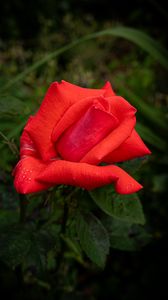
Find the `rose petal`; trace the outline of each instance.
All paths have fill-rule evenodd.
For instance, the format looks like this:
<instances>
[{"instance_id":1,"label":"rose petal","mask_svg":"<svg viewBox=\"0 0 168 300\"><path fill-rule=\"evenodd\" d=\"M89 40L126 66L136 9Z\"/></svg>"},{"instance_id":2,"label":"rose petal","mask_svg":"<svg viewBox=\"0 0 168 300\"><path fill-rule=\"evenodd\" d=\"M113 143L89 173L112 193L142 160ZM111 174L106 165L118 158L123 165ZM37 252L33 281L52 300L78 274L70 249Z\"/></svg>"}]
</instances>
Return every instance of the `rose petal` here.
<instances>
[{"instance_id":1,"label":"rose petal","mask_svg":"<svg viewBox=\"0 0 168 300\"><path fill-rule=\"evenodd\" d=\"M96 103L95 104L99 102L106 101L101 97L87 97L89 98L82 99L82 100L77 102L70 107L65 113L60 120L55 126L52 133L52 141L54 142L58 141L57 140L65 131L67 129L73 124L77 122L84 114L90 106L94 103Z\"/></svg>"},{"instance_id":2,"label":"rose petal","mask_svg":"<svg viewBox=\"0 0 168 300\"><path fill-rule=\"evenodd\" d=\"M104 96L107 97L111 97L116 95L112 88L112 87L109 81L107 81L103 88L104 89L106 90Z\"/></svg>"},{"instance_id":3,"label":"rose petal","mask_svg":"<svg viewBox=\"0 0 168 300\"><path fill-rule=\"evenodd\" d=\"M125 161L128 160L139 157L151 154L151 152L144 143L138 134L134 129L131 134L123 144L122 144L116 149L110 153L104 158L104 162L110 163L119 162Z\"/></svg>"},{"instance_id":4,"label":"rose petal","mask_svg":"<svg viewBox=\"0 0 168 300\"><path fill-rule=\"evenodd\" d=\"M128 194L136 192L143 187L129 175L124 171L118 167L113 165L111 166L93 166L88 164L82 163L70 162L61 160L57 160L57 161L50 163L39 175L37 179L41 182L53 184L64 184L82 187L88 190L105 185L112 183L115 183L115 188L118 193L124 194Z\"/></svg>"},{"instance_id":5,"label":"rose petal","mask_svg":"<svg viewBox=\"0 0 168 300\"><path fill-rule=\"evenodd\" d=\"M127 101L123 98L119 96L115 96L113 97L109 97L108 100L110 101L111 105L111 113L113 113L120 121L121 122L126 118L131 117L135 114L137 110Z\"/></svg>"},{"instance_id":6,"label":"rose petal","mask_svg":"<svg viewBox=\"0 0 168 300\"><path fill-rule=\"evenodd\" d=\"M109 113L107 113L101 103L98 103L91 106L86 112L78 121L78 122L74 124L62 135L58 141L57 146L57 150L63 159L71 161L78 161L92 148L97 144L115 128L117 127L118 121L116 117Z\"/></svg>"},{"instance_id":7,"label":"rose petal","mask_svg":"<svg viewBox=\"0 0 168 300\"><path fill-rule=\"evenodd\" d=\"M132 131L135 125L136 121L135 115L136 111L137 110L124 99L123 98L118 96L114 96L114 97L105 98L110 102L110 110L113 115L118 119L120 123L118 127L111 132L108 136L89 151L81 160L81 162L84 162L92 164L98 164L103 161L104 157L106 156L117 148L128 138Z\"/></svg>"},{"instance_id":8,"label":"rose petal","mask_svg":"<svg viewBox=\"0 0 168 300\"><path fill-rule=\"evenodd\" d=\"M38 155L38 154L35 147L34 143L31 138L29 134L26 130L23 130L23 132L20 138L20 157L22 158L26 156L32 156L37 157ZM30 123L33 118L32 115L28 120L26 126Z\"/></svg>"},{"instance_id":9,"label":"rose petal","mask_svg":"<svg viewBox=\"0 0 168 300\"><path fill-rule=\"evenodd\" d=\"M79 101L85 98L91 97L102 96L106 93L105 92L103 88L99 89L93 89L81 87L70 83L63 80L61 82L61 87L60 85L61 92L63 97L68 99L71 98L72 103L74 103Z\"/></svg>"},{"instance_id":10,"label":"rose petal","mask_svg":"<svg viewBox=\"0 0 168 300\"><path fill-rule=\"evenodd\" d=\"M138 191L144 187L140 184L132 177L126 172L122 169L117 166L114 166L113 164L112 168L113 172L118 178L118 179L115 184L115 189L117 193L122 194L129 194L134 193Z\"/></svg>"},{"instance_id":11,"label":"rose petal","mask_svg":"<svg viewBox=\"0 0 168 300\"><path fill-rule=\"evenodd\" d=\"M64 114L67 109L73 104L77 101L79 101L85 98L93 96L99 96L105 93L105 89L90 89L82 88L63 81L60 83L55 82L51 84L41 105L40 108L34 117L30 124L27 125L27 130L43 160L46 161L50 159L56 155L55 149L51 140L51 135L54 127Z\"/></svg>"},{"instance_id":12,"label":"rose petal","mask_svg":"<svg viewBox=\"0 0 168 300\"><path fill-rule=\"evenodd\" d=\"M135 125L136 121L135 115L131 117L126 119L115 129L106 137L99 143L90 150L81 160L81 162L83 162L95 165L99 164L99 163L104 161L104 157L105 157L110 153L120 146L128 137L131 133Z\"/></svg>"},{"instance_id":13,"label":"rose petal","mask_svg":"<svg viewBox=\"0 0 168 300\"><path fill-rule=\"evenodd\" d=\"M45 183L37 181L36 182L36 178L45 167L45 164L39 160L33 157L28 157L21 159L16 166L13 172L14 180L14 185L18 193L25 194L37 192L48 189L51 185L50 183Z\"/></svg>"}]
</instances>

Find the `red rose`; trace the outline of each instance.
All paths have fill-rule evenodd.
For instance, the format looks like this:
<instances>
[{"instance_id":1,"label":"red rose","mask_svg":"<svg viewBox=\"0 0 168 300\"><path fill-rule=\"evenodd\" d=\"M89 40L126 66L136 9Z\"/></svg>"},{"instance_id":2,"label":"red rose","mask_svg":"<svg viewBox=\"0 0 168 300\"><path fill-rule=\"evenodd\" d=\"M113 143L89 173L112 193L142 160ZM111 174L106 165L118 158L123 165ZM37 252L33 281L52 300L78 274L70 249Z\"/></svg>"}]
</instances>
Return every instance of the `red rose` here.
<instances>
[{"instance_id":1,"label":"red rose","mask_svg":"<svg viewBox=\"0 0 168 300\"><path fill-rule=\"evenodd\" d=\"M129 175L115 164L115 163L150 154L150 152L134 129L136 121L135 115L136 109L120 96L116 96L111 87L109 82L101 89L89 89L79 87L64 81L60 83L56 82L52 83L38 111L35 115L30 117L23 131L20 142L20 160L14 170L14 184L17 191L24 194L40 191L59 184L63 184L79 186L89 190L94 188L113 183L117 192L123 194L134 193L143 187ZM101 166L100 163L107 163L110 165Z\"/></svg>"}]
</instances>

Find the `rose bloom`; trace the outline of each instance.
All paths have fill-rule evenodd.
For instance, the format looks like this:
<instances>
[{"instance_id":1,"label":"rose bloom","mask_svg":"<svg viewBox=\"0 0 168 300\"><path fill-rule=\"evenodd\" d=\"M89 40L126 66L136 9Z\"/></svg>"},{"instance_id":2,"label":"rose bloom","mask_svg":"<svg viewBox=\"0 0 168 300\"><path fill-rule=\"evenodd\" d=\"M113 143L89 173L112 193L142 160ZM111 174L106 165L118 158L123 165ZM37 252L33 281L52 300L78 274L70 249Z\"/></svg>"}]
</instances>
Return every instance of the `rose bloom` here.
<instances>
[{"instance_id":1,"label":"rose bloom","mask_svg":"<svg viewBox=\"0 0 168 300\"><path fill-rule=\"evenodd\" d=\"M115 164L116 163L125 161L146 155L151 153L135 130L136 119L135 115L136 109L123 98L115 94L109 82L108 81L102 89L90 89L77 86L61 80L61 83L55 82L51 84L39 109L35 115L30 117L23 131L20 141L20 159L13 172L14 178L14 185L18 193L27 194L44 190L56 185L63 184L82 187L88 190L109 184L113 184L117 193L124 194L128 194L136 192L143 187L127 173Z\"/></svg>"}]
</instances>

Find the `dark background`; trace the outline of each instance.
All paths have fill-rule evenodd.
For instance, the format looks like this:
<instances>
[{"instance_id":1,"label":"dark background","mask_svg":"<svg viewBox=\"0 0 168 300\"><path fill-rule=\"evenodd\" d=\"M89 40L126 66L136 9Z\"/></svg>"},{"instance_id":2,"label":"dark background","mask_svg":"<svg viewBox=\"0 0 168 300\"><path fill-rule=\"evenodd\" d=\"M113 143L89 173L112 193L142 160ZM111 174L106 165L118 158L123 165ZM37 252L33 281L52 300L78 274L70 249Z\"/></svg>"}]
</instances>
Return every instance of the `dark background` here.
<instances>
[{"instance_id":1,"label":"dark background","mask_svg":"<svg viewBox=\"0 0 168 300\"><path fill-rule=\"evenodd\" d=\"M166 38L167 18L168 18L167 5L167 1L147 0L130 0L126 1L122 0L115 1L111 0L65 0L60 1L48 0L49 1L41 0L32 1L34 0L25 1L17 0L8 0L1 3L0 16L0 36L5 40L13 38L21 39L25 41L36 37L40 31L41 27L41 18L49 19L53 21L53 31L57 30L61 30L62 18L65 14L69 12L76 16L80 16L81 19L84 19L85 15L89 14L95 17L97 21L110 20L121 22L128 26L144 29L155 36L162 38Z\"/></svg>"},{"instance_id":2,"label":"dark background","mask_svg":"<svg viewBox=\"0 0 168 300\"><path fill-rule=\"evenodd\" d=\"M166 1L145 0L123 1L119 0L115 1L105 0L64 0L60 1L48 0L31 0L27 1L17 0L6 0L1 2L0 9L0 48L5 49L11 41L20 41L26 49L38 48L36 40L42 29L42 20L52 20L52 24L50 28L50 33L62 31L62 19L64 15L69 13L75 17L80 18L83 22L87 22L86 16L92 16L97 23L100 30L103 22L108 21L144 30L152 36L166 45L167 39L168 15ZM147 190L144 194L144 206L149 226L156 235L150 244L145 247L139 252L132 253L113 250L106 267L104 271L92 272L88 272L77 265L79 276L83 278L78 282L76 287L77 295L75 299L83 299L89 296L89 299L98 299L137 300L144 299L148 297L158 297L158 299L166 299L165 292L167 296L167 283L168 279L167 268L168 254L167 233L168 223L167 218L168 206L165 191L157 195L156 199L148 197ZM8 269L5 265L1 265L1 293L12 295L12 299L50 299L46 291L46 294L38 287L33 286L33 289L28 286L21 287L14 273ZM71 294L60 296L60 299L71 299ZM145 203L145 199L154 203ZM159 168L165 168L163 163Z\"/></svg>"}]
</instances>

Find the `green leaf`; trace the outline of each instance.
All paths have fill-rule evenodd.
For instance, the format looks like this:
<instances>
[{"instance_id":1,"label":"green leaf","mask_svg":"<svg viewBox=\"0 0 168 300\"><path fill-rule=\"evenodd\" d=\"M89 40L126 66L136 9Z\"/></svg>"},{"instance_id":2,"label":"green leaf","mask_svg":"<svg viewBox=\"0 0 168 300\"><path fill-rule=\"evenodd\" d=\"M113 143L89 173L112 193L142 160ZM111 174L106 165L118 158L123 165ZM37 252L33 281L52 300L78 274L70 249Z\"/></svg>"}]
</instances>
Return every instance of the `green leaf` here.
<instances>
[{"instance_id":1,"label":"green leaf","mask_svg":"<svg viewBox=\"0 0 168 300\"><path fill-rule=\"evenodd\" d=\"M111 247L116 249L130 251L135 251L146 245L151 239L151 235L145 230L145 228L136 224L132 224L128 222L117 219L107 216L103 221L104 226L105 226L108 231L110 240L110 243Z\"/></svg>"},{"instance_id":2,"label":"green leaf","mask_svg":"<svg viewBox=\"0 0 168 300\"><path fill-rule=\"evenodd\" d=\"M95 189L94 190L89 192L92 198L95 202L100 208L102 210L107 214L116 218L118 218L124 221L124 220L132 223L143 224L145 223L145 218L143 212L142 206L137 194L124 195L116 194L114 191L113 187L109 185L109 186L104 187Z\"/></svg>"},{"instance_id":3,"label":"green leaf","mask_svg":"<svg viewBox=\"0 0 168 300\"><path fill-rule=\"evenodd\" d=\"M79 257L79 256L82 257L82 251L80 246L77 231L76 220L74 217L71 219L69 219L69 225L67 227L66 231L66 235L62 236L62 237L68 246L74 253L75 254ZM81 201L81 198L80 199Z\"/></svg>"},{"instance_id":4,"label":"green leaf","mask_svg":"<svg viewBox=\"0 0 168 300\"><path fill-rule=\"evenodd\" d=\"M154 39L152 38L142 31L135 29L122 26L124 27L118 27L110 29L105 30L104 33L115 36L124 38L134 43L139 46L146 51L161 64L164 68L168 69L168 53L166 49L158 42ZM101 35L104 32L100 32Z\"/></svg>"},{"instance_id":5,"label":"green leaf","mask_svg":"<svg viewBox=\"0 0 168 300\"><path fill-rule=\"evenodd\" d=\"M24 269L33 268L38 272L44 271L46 266L47 260L47 259L44 254L44 252L41 248L39 244L36 240L37 239L32 239L31 247L29 249L26 260L24 262Z\"/></svg>"},{"instance_id":6,"label":"green leaf","mask_svg":"<svg viewBox=\"0 0 168 300\"><path fill-rule=\"evenodd\" d=\"M110 246L108 234L106 230L102 224L93 214L89 213L81 213L83 214L78 214L76 222L77 230L77 231L82 249L83 249L88 257L96 264L100 267L102 268L105 266L106 258L109 252L109 248Z\"/></svg>"},{"instance_id":7,"label":"green leaf","mask_svg":"<svg viewBox=\"0 0 168 300\"><path fill-rule=\"evenodd\" d=\"M40 272L45 270L47 266L47 258L50 251L53 250L56 245L58 240L58 235L54 236L52 231L51 233L49 228L48 226L48 230L41 229L36 231L31 232L31 245L28 252L27 257L27 258L24 262L24 268L26 269L31 267L35 268L37 272Z\"/></svg>"},{"instance_id":8,"label":"green leaf","mask_svg":"<svg viewBox=\"0 0 168 300\"><path fill-rule=\"evenodd\" d=\"M21 263L23 262L27 255L31 245L31 240L29 234L25 231L24 230L15 228L16 229L12 229L5 231L1 233L0 246L0 259L4 262L9 266L11 267L15 267Z\"/></svg>"}]
</instances>

